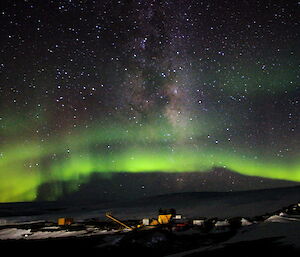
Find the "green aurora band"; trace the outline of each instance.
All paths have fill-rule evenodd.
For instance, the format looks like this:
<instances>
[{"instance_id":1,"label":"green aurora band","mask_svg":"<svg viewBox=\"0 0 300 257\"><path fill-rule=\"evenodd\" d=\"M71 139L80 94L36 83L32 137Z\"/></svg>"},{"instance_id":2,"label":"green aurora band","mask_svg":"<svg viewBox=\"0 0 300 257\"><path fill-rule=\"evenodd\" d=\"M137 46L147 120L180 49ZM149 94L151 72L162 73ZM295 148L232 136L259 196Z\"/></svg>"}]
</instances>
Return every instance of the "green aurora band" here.
<instances>
[{"instance_id":1,"label":"green aurora band","mask_svg":"<svg viewBox=\"0 0 300 257\"><path fill-rule=\"evenodd\" d=\"M219 144L207 144L207 134L211 127L195 124L188 126L189 130L182 131L171 127L166 121L149 125L140 126L134 125L122 127L123 126L95 126L86 130L78 129L76 133L55 138L51 138L47 143L41 144L35 139L27 140L21 145L18 140L10 145L3 146L0 150L1 155L0 164L0 202L33 201L37 199L39 187L45 183L57 181L70 182L69 191L76 191L78 184L87 182L91 174L97 172L108 178L114 172L197 172L208 171L216 167L222 167L242 174L263 177L296 181L300 181L300 161L294 156L280 159L272 157L272 153L261 155L253 150L239 148L238 152L229 143ZM48 199L56 200L62 193L59 188ZM192 134L197 143L191 142L182 135Z\"/></svg>"}]
</instances>

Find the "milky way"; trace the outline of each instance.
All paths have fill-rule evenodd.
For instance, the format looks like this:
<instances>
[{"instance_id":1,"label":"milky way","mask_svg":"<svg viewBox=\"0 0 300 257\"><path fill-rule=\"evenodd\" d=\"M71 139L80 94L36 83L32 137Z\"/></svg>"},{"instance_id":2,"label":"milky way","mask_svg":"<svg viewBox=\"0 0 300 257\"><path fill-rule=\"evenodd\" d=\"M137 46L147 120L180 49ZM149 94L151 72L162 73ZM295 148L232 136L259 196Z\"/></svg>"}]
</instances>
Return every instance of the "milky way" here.
<instances>
[{"instance_id":1,"label":"milky way","mask_svg":"<svg viewBox=\"0 0 300 257\"><path fill-rule=\"evenodd\" d=\"M4 7L1 12L0 107L0 201L34 201L38 196L38 190L41 185L54 181L72 181L71 190L76 191L95 172L107 174L115 172L173 172L208 171L218 167L249 175L300 181L299 140L299 98L300 94L299 81L299 1L149 1L61 1L7 1L0 2Z\"/></svg>"}]
</instances>

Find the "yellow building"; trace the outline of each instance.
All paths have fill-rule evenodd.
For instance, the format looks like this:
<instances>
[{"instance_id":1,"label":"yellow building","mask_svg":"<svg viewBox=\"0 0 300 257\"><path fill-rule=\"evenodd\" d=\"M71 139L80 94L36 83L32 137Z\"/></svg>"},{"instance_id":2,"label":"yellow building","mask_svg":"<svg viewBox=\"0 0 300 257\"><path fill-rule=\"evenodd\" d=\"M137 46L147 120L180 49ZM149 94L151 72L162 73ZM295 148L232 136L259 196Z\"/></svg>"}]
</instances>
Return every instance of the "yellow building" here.
<instances>
[{"instance_id":1,"label":"yellow building","mask_svg":"<svg viewBox=\"0 0 300 257\"><path fill-rule=\"evenodd\" d=\"M58 225L64 226L65 225L71 225L73 223L73 219L72 218L68 218L64 217L65 218L59 218L58 221Z\"/></svg>"}]
</instances>

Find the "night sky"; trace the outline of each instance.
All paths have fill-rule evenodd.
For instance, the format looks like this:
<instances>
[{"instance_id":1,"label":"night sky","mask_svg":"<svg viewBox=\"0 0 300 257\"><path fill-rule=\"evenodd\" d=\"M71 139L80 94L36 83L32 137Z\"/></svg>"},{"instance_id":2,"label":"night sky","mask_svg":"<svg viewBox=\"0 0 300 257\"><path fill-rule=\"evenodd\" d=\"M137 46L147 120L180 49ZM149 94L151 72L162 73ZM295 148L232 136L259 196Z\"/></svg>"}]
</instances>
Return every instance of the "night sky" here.
<instances>
[{"instance_id":1,"label":"night sky","mask_svg":"<svg viewBox=\"0 0 300 257\"><path fill-rule=\"evenodd\" d=\"M242 0L219 1L169 0L96 1L88 0L1 0L0 25L1 34L0 57L0 202L17 201L33 201L40 198L41 187L46 198L55 200L66 192L60 188L61 183L69 185L68 192L76 192L97 174L111 182L119 171L125 174L142 173L146 184L152 172L175 172L184 180L186 174L220 169L232 171L247 175L300 182L300 76L300 10L300 1ZM175 179L170 182L175 189L180 180ZM202 183L190 189L201 191ZM57 185L47 191L45 185ZM118 183L126 191L121 179ZM142 189L143 180L139 177Z\"/></svg>"}]
</instances>

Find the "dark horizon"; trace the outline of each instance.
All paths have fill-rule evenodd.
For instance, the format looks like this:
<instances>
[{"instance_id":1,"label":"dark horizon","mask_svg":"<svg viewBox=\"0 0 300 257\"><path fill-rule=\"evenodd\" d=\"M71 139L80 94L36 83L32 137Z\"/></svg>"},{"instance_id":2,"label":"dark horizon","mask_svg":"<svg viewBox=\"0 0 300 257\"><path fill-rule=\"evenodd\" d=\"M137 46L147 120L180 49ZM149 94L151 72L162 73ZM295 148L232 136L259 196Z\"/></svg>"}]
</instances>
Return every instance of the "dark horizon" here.
<instances>
[{"instance_id":1,"label":"dark horizon","mask_svg":"<svg viewBox=\"0 0 300 257\"><path fill-rule=\"evenodd\" d=\"M190 192L236 192L291 187L300 186L300 182L272 179L255 176L247 176L224 169L219 168L211 171L203 172L192 172L184 173L172 172L166 173L160 172L150 173L125 173L127 172L101 174L96 172L91 174L90 179L78 189L74 190L72 183L76 183L76 180L64 182L56 181L47 184L43 184L38 190L38 196L36 201L50 200L65 201L100 201L119 201L130 200L160 195ZM62 191L54 193L57 188ZM55 196L49 199L49 195Z\"/></svg>"}]
</instances>

